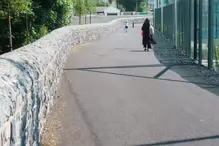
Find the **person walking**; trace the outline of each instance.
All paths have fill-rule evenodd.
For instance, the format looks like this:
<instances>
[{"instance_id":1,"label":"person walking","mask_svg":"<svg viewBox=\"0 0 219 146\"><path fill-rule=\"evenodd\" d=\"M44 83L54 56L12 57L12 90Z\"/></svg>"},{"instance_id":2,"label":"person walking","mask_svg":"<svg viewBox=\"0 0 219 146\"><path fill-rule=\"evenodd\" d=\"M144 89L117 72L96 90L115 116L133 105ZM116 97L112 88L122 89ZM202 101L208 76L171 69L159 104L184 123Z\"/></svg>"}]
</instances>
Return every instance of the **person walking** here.
<instances>
[{"instance_id":1,"label":"person walking","mask_svg":"<svg viewBox=\"0 0 219 146\"><path fill-rule=\"evenodd\" d=\"M142 31L142 35L143 37L142 42L144 49L144 51L149 51L150 48L151 50L151 43L155 43L153 36L154 34L154 29L152 25L151 26L150 21L147 17L146 20L145 20L143 25L141 29Z\"/></svg>"},{"instance_id":2,"label":"person walking","mask_svg":"<svg viewBox=\"0 0 219 146\"><path fill-rule=\"evenodd\" d=\"M129 24L128 21L126 21L124 30L127 34Z\"/></svg>"}]
</instances>

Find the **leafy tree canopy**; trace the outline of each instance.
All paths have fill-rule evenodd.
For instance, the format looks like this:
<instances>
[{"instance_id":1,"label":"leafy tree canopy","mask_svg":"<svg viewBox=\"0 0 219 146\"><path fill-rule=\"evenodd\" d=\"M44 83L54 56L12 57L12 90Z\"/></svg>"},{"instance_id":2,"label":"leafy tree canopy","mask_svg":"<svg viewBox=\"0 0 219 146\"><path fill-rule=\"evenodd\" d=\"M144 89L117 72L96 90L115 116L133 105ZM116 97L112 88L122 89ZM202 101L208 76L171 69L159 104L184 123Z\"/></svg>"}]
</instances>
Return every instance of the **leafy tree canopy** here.
<instances>
[{"instance_id":1,"label":"leafy tree canopy","mask_svg":"<svg viewBox=\"0 0 219 146\"><path fill-rule=\"evenodd\" d=\"M118 5L122 5L123 8L127 11L136 11L136 3L137 5L137 11L142 11L146 8L148 4L148 0L116 0L116 1Z\"/></svg>"}]
</instances>

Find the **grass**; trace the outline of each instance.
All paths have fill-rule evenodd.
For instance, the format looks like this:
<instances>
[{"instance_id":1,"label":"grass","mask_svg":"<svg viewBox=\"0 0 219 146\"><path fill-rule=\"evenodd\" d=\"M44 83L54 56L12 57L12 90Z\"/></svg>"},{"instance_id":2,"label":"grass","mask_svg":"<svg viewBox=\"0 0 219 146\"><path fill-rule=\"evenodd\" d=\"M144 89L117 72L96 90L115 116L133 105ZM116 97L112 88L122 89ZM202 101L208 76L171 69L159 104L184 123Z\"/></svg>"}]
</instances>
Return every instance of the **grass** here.
<instances>
[{"instance_id":1,"label":"grass","mask_svg":"<svg viewBox=\"0 0 219 146\"><path fill-rule=\"evenodd\" d=\"M214 46L214 56L213 57L216 62L215 61L214 66L218 71L219 67L219 39L218 39ZM208 60L208 50L202 50L202 59L204 60ZM192 48L191 50L191 54L193 57L194 52L194 48Z\"/></svg>"}]
</instances>

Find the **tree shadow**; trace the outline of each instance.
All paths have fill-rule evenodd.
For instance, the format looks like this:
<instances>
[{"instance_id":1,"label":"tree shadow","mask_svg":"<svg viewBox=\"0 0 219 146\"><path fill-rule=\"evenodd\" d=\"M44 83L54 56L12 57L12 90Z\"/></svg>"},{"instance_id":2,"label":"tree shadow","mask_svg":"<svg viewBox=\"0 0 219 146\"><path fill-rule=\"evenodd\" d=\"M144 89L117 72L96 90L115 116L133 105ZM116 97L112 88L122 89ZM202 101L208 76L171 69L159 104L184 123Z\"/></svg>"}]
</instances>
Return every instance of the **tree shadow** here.
<instances>
[{"instance_id":1,"label":"tree shadow","mask_svg":"<svg viewBox=\"0 0 219 146\"><path fill-rule=\"evenodd\" d=\"M188 139L178 140L172 140L168 141L158 142L147 144L133 145L134 146L159 146L170 145L177 144L186 143L190 143L200 141L210 140L219 139L219 135L213 135L215 136L201 137Z\"/></svg>"},{"instance_id":2,"label":"tree shadow","mask_svg":"<svg viewBox=\"0 0 219 146\"><path fill-rule=\"evenodd\" d=\"M147 52L145 51L144 50L144 49L140 50L130 50L130 52L137 52L135 53L142 52Z\"/></svg>"},{"instance_id":3,"label":"tree shadow","mask_svg":"<svg viewBox=\"0 0 219 146\"><path fill-rule=\"evenodd\" d=\"M159 41L159 43L155 46L154 53L155 56L160 63L168 68L168 70L175 72L185 80L191 83L193 83L202 88L218 96L219 96L219 85L215 83L214 83L210 80L209 79L210 76L218 77L219 75L219 74L213 71L211 71L206 68L202 66L197 65L194 60L186 56L182 49L181 50L174 48L174 46L170 43L168 43L164 40L166 39L158 34L157 35L156 37ZM179 62L177 63L182 65L176 65L169 67L169 63ZM158 78L162 76L162 72L155 77L159 77ZM203 70L203 68L205 73L198 73ZM202 83L206 83L204 84L196 84L200 82Z\"/></svg>"},{"instance_id":4,"label":"tree shadow","mask_svg":"<svg viewBox=\"0 0 219 146\"><path fill-rule=\"evenodd\" d=\"M185 64L178 63L174 64L172 59L170 58L164 57L166 58L160 58L158 55L157 57L155 52L155 55L160 62L161 64L140 65L136 65L118 66L107 66L97 67L77 68L67 68L63 70L68 71L76 71L74 70L81 71L97 73L112 75L123 76L137 78L147 79L163 81L174 82L185 83L190 84L194 84L214 94L219 96L219 84L216 84L211 82L200 76L194 71L189 68L192 67L199 67L194 63L192 62ZM107 71L103 69L121 69L140 68L153 68L155 67L165 67L164 69L157 74L156 74L152 77L146 76L136 75L125 73L118 73L111 71ZM183 80L179 80L171 78L172 77L166 78L161 77L168 71L172 71L180 75Z\"/></svg>"},{"instance_id":5,"label":"tree shadow","mask_svg":"<svg viewBox=\"0 0 219 146\"><path fill-rule=\"evenodd\" d=\"M121 68L119 69L124 68L138 68L153 67L163 67L163 65L161 64L151 64L147 65L133 65L119 66L108 66L94 67L80 68L67 68L63 70L84 70L99 69L117 69Z\"/></svg>"},{"instance_id":6,"label":"tree shadow","mask_svg":"<svg viewBox=\"0 0 219 146\"><path fill-rule=\"evenodd\" d=\"M74 70L90 72L97 73L112 75L122 76L129 77L147 79L172 82L177 82L190 84L194 84L198 86L203 89L215 94L215 95L219 96L219 84L214 83L208 80L206 76L208 76L209 75L205 75L204 77L200 76L197 72L190 68L198 68L200 67L196 64L195 64L193 60L187 57L182 53L174 48L173 45L165 43L165 39L162 43L162 38L158 38L158 43L155 47L154 52L155 57L159 60L160 64L140 65L115 66L90 67L84 68L68 68L64 69L65 71ZM111 71L107 70L107 71L102 69L120 69L141 68L153 68L156 67L165 67L164 69L157 74L156 73L153 77L149 76L144 76L125 73L118 73ZM171 74L167 77L164 78L163 76L166 72L170 71L174 72L182 78L183 79L174 79L171 75ZM140 51L138 50L130 50L133 51ZM178 58L178 63L176 63Z\"/></svg>"},{"instance_id":7,"label":"tree shadow","mask_svg":"<svg viewBox=\"0 0 219 146\"><path fill-rule=\"evenodd\" d=\"M104 74L113 75L129 77L138 78L146 79L157 80L163 81L176 82L192 84L203 85L201 86L205 85L208 87L212 87L219 88L219 85L211 83L204 82L192 81L187 81L171 79L163 78L158 78L160 77L166 72L172 68L172 67L177 66L182 66L183 69L184 64L169 64L168 66L153 77L137 75L130 74L124 73L118 73L111 71L104 71L104 69L119 69L140 68L146 68L151 67L149 68L156 67L164 67L164 65L160 64L152 64L150 65L139 65L121 66L113 66L97 67L79 68L67 68L63 70L66 71L79 71L90 72ZM186 75L182 77L192 78L197 76L192 76Z\"/></svg>"}]
</instances>

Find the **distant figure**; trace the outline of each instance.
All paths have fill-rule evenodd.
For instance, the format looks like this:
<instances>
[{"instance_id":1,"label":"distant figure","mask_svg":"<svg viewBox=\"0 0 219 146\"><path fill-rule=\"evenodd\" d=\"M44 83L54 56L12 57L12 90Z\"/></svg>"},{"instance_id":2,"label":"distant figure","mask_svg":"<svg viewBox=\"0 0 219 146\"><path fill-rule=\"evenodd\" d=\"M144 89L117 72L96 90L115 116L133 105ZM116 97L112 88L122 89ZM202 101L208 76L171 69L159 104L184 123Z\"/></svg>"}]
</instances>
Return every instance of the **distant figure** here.
<instances>
[{"instance_id":1,"label":"distant figure","mask_svg":"<svg viewBox=\"0 0 219 146\"><path fill-rule=\"evenodd\" d=\"M135 24L133 20L132 27L133 27L133 29Z\"/></svg>"},{"instance_id":2,"label":"distant figure","mask_svg":"<svg viewBox=\"0 0 219 146\"><path fill-rule=\"evenodd\" d=\"M154 29L152 25L150 24L150 20L147 18L144 23L141 29L142 31L142 35L143 37L142 42L144 49L144 51L149 51L150 48L151 50L151 43L155 44L156 43L153 36L154 36Z\"/></svg>"},{"instance_id":3,"label":"distant figure","mask_svg":"<svg viewBox=\"0 0 219 146\"><path fill-rule=\"evenodd\" d=\"M124 32L125 31L127 34L129 24L128 21L126 21L125 26Z\"/></svg>"}]
</instances>

